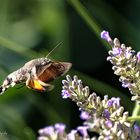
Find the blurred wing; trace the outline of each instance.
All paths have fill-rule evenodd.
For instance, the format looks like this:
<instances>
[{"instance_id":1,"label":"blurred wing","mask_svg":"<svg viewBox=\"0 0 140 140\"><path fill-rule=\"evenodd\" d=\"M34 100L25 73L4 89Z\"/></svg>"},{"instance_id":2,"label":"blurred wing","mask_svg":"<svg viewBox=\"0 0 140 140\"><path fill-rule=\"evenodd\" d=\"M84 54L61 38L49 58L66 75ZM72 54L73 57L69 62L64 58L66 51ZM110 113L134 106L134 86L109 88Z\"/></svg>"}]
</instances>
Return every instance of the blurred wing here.
<instances>
[{"instance_id":1,"label":"blurred wing","mask_svg":"<svg viewBox=\"0 0 140 140\"><path fill-rule=\"evenodd\" d=\"M47 66L49 65L45 66L40 66L42 67L38 69L39 68L35 68L37 69L37 74L38 79L46 83L47 83L53 80L57 77L61 76L68 72L68 71L70 68L72 64L67 62L52 62L51 65Z\"/></svg>"},{"instance_id":2,"label":"blurred wing","mask_svg":"<svg viewBox=\"0 0 140 140\"><path fill-rule=\"evenodd\" d=\"M72 63L66 62L60 62L60 63L63 67L64 68L62 72L61 71L61 76L65 75L70 69L72 67Z\"/></svg>"}]
</instances>

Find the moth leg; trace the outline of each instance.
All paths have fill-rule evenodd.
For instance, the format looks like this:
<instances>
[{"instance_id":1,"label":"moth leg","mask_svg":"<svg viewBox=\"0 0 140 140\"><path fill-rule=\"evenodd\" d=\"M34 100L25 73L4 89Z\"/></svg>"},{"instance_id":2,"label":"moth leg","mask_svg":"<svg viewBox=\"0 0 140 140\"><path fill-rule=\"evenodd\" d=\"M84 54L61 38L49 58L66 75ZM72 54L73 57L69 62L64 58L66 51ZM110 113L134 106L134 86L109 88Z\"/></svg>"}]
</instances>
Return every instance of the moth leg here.
<instances>
[{"instance_id":1,"label":"moth leg","mask_svg":"<svg viewBox=\"0 0 140 140\"><path fill-rule=\"evenodd\" d=\"M46 88L46 91L50 91L54 89L54 85L49 84Z\"/></svg>"},{"instance_id":2,"label":"moth leg","mask_svg":"<svg viewBox=\"0 0 140 140\"><path fill-rule=\"evenodd\" d=\"M52 84L46 83L42 82L44 81L39 80L38 81L41 85L46 87L47 86L51 85Z\"/></svg>"},{"instance_id":3,"label":"moth leg","mask_svg":"<svg viewBox=\"0 0 140 140\"><path fill-rule=\"evenodd\" d=\"M38 77L36 73L37 73L36 67L35 65L32 69L32 73L35 79L38 79Z\"/></svg>"},{"instance_id":4,"label":"moth leg","mask_svg":"<svg viewBox=\"0 0 140 140\"><path fill-rule=\"evenodd\" d=\"M26 85L28 88L32 88L29 86L31 82L30 77L26 80Z\"/></svg>"},{"instance_id":5,"label":"moth leg","mask_svg":"<svg viewBox=\"0 0 140 140\"><path fill-rule=\"evenodd\" d=\"M47 83L45 83L40 80L37 81L42 85L42 86L46 88L47 91L49 91L53 89L54 87L54 85Z\"/></svg>"},{"instance_id":6,"label":"moth leg","mask_svg":"<svg viewBox=\"0 0 140 140\"><path fill-rule=\"evenodd\" d=\"M28 77L26 81L26 86L29 88L33 89L34 85L33 78L32 80L31 75L28 75Z\"/></svg>"}]
</instances>

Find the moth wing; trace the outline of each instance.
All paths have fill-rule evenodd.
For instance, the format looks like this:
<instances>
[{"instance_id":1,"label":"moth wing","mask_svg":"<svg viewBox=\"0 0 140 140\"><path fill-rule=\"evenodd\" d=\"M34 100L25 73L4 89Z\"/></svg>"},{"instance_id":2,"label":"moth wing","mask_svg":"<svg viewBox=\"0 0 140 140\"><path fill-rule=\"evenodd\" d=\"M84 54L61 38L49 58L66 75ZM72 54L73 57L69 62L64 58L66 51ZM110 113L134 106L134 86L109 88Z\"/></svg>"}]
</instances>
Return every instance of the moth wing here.
<instances>
[{"instance_id":1,"label":"moth wing","mask_svg":"<svg viewBox=\"0 0 140 140\"><path fill-rule=\"evenodd\" d=\"M34 72L37 76L38 77L42 75L44 73L54 75L54 78L61 75L62 76L66 74L68 72L72 65L72 63L66 62L53 62L51 63L50 63L46 65L42 66L38 66L35 68L35 72Z\"/></svg>"},{"instance_id":2,"label":"moth wing","mask_svg":"<svg viewBox=\"0 0 140 140\"><path fill-rule=\"evenodd\" d=\"M35 68L35 72L34 72L37 76L38 77L44 73L44 71L50 67L51 67L51 63L48 64L43 66L36 66Z\"/></svg>"},{"instance_id":3,"label":"moth wing","mask_svg":"<svg viewBox=\"0 0 140 140\"><path fill-rule=\"evenodd\" d=\"M34 73L34 76L41 81L39 82L42 82L42 84L45 83L45 84L55 79L56 77L55 69L54 68L52 64L51 62L51 64L43 66L38 67L40 66L36 67L36 73Z\"/></svg>"},{"instance_id":4,"label":"moth wing","mask_svg":"<svg viewBox=\"0 0 140 140\"><path fill-rule=\"evenodd\" d=\"M63 73L60 75L62 76L66 74L70 69L72 65L72 63L66 62L60 62L61 65L63 65L64 69Z\"/></svg>"}]
</instances>

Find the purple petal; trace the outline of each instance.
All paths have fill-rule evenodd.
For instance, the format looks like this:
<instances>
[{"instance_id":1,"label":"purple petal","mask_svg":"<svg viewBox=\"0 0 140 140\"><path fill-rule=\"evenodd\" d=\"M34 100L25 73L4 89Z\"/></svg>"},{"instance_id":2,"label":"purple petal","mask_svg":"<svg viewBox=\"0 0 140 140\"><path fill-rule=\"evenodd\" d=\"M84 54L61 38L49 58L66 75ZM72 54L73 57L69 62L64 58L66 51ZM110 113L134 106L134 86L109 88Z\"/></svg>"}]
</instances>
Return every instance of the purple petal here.
<instances>
[{"instance_id":1,"label":"purple petal","mask_svg":"<svg viewBox=\"0 0 140 140\"><path fill-rule=\"evenodd\" d=\"M109 120L105 122L105 124L108 128L112 128L113 125L111 121Z\"/></svg>"},{"instance_id":2,"label":"purple petal","mask_svg":"<svg viewBox=\"0 0 140 140\"><path fill-rule=\"evenodd\" d=\"M109 32L107 31L102 31L101 34L101 38L106 40L108 42L112 41L112 40L109 35Z\"/></svg>"},{"instance_id":3,"label":"purple petal","mask_svg":"<svg viewBox=\"0 0 140 140\"><path fill-rule=\"evenodd\" d=\"M71 132L67 135L67 139L70 140L75 140L75 136L77 132L77 130L71 130Z\"/></svg>"},{"instance_id":4,"label":"purple petal","mask_svg":"<svg viewBox=\"0 0 140 140\"><path fill-rule=\"evenodd\" d=\"M108 119L110 118L110 114L108 110L109 109L105 109L103 112L103 116Z\"/></svg>"},{"instance_id":5,"label":"purple petal","mask_svg":"<svg viewBox=\"0 0 140 140\"><path fill-rule=\"evenodd\" d=\"M86 126L79 126L78 128L77 126L77 130L84 136L82 137L87 137L88 136L88 132L87 131L88 127Z\"/></svg>"},{"instance_id":6,"label":"purple petal","mask_svg":"<svg viewBox=\"0 0 140 140\"><path fill-rule=\"evenodd\" d=\"M63 99L69 98L71 95L67 90L62 90L62 93L61 94Z\"/></svg>"},{"instance_id":7,"label":"purple petal","mask_svg":"<svg viewBox=\"0 0 140 140\"><path fill-rule=\"evenodd\" d=\"M132 52L130 50L126 50L125 52L125 56L128 60L130 57L131 55L132 57Z\"/></svg>"},{"instance_id":8,"label":"purple petal","mask_svg":"<svg viewBox=\"0 0 140 140\"><path fill-rule=\"evenodd\" d=\"M80 118L84 120L86 120L90 118L89 113L85 111L82 111L80 115Z\"/></svg>"},{"instance_id":9,"label":"purple petal","mask_svg":"<svg viewBox=\"0 0 140 140\"><path fill-rule=\"evenodd\" d=\"M138 60L140 61L140 52L138 52L137 55Z\"/></svg>"},{"instance_id":10,"label":"purple petal","mask_svg":"<svg viewBox=\"0 0 140 140\"><path fill-rule=\"evenodd\" d=\"M54 127L53 126L49 126L47 127L46 127L42 129L39 130L39 134L42 135L47 135L51 136L54 132Z\"/></svg>"},{"instance_id":11,"label":"purple petal","mask_svg":"<svg viewBox=\"0 0 140 140\"><path fill-rule=\"evenodd\" d=\"M122 87L126 88L130 87L131 84L126 82L127 83L123 82L125 83L122 83Z\"/></svg>"},{"instance_id":12,"label":"purple petal","mask_svg":"<svg viewBox=\"0 0 140 140\"><path fill-rule=\"evenodd\" d=\"M123 49L119 48L116 47L112 49L113 55L118 56L116 55L121 55L122 54L122 50Z\"/></svg>"},{"instance_id":13,"label":"purple petal","mask_svg":"<svg viewBox=\"0 0 140 140\"><path fill-rule=\"evenodd\" d=\"M104 140L111 140L110 137L111 136L106 136L105 135Z\"/></svg>"},{"instance_id":14,"label":"purple petal","mask_svg":"<svg viewBox=\"0 0 140 140\"><path fill-rule=\"evenodd\" d=\"M134 126L134 130L137 135L140 134L140 126L138 126L137 122Z\"/></svg>"},{"instance_id":15,"label":"purple petal","mask_svg":"<svg viewBox=\"0 0 140 140\"><path fill-rule=\"evenodd\" d=\"M66 127L66 125L62 123L56 123L54 126L54 127L58 133L63 133Z\"/></svg>"},{"instance_id":16,"label":"purple petal","mask_svg":"<svg viewBox=\"0 0 140 140\"><path fill-rule=\"evenodd\" d=\"M116 104L119 108L120 104L120 98L118 98L112 97L109 101L108 99L108 103L107 103L109 107L113 106L113 104Z\"/></svg>"}]
</instances>

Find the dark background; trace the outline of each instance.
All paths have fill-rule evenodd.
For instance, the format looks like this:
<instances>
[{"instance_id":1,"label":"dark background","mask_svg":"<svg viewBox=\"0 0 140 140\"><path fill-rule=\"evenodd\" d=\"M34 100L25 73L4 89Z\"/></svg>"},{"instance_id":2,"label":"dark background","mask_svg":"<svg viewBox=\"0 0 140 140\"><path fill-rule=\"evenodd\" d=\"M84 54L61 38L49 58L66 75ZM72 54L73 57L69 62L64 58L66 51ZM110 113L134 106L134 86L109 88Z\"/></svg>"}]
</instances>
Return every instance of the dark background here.
<instances>
[{"instance_id":1,"label":"dark background","mask_svg":"<svg viewBox=\"0 0 140 140\"><path fill-rule=\"evenodd\" d=\"M137 51L139 50L140 38L139 40L140 32L140 25L139 27L140 20L139 16L140 10L140 2L137 0L134 1L130 0L125 1L117 0L83 0L79 1L77 0L23 0L0 0L0 79L1 83L9 73L21 67L26 62L34 58L46 56L48 52L52 50L56 45L62 42L62 45L57 48L50 56L51 59L59 61L66 61L71 62L73 66L69 73L71 76L78 75L83 81L84 85L88 85L91 89L91 92L96 91L102 98L105 94L109 94L109 97L117 96L121 97L121 101L125 108L125 109L130 111L130 116L134 104L130 100L130 94L128 90L121 87L121 83L118 81L118 77L113 74L111 63L106 61L108 54L108 49L110 49L108 45L101 41L100 36L100 31L104 30L108 30L113 38L115 37L119 38L121 42L129 46L130 45ZM48 125L52 125L58 122L62 122L67 124L67 130L73 129L82 124L82 122L79 117L79 110L75 103L68 99L66 100L62 99L61 94L62 85L61 82L66 77L60 77L54 81L55 89L48 93L40 93L24 87L20 88L20 85L10 88L0 98L0 132L2 133L6 132L7 134L1 136L1 139L6 140L31 140L36 139L38 129ZM86 16L80 13L88 13L88 15L91 20L91 26L89 25ZM84 8L78 10L79 6Z\"/></svg>"}]
</instances>

